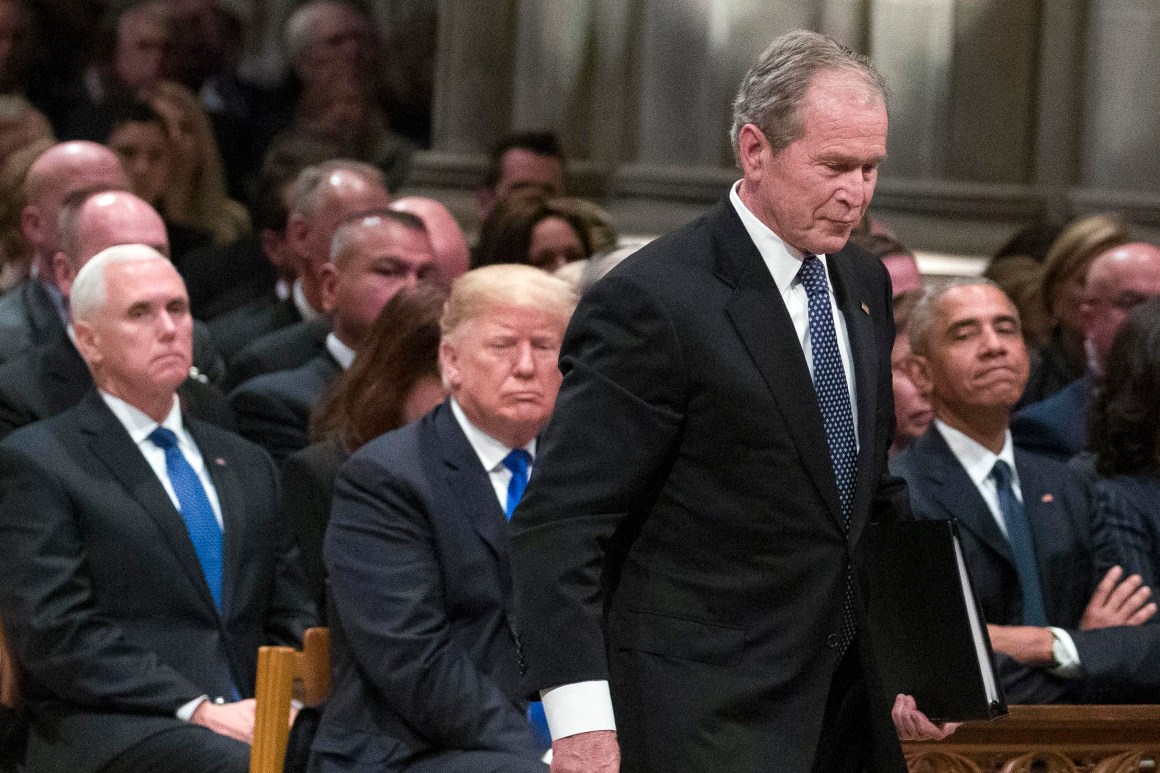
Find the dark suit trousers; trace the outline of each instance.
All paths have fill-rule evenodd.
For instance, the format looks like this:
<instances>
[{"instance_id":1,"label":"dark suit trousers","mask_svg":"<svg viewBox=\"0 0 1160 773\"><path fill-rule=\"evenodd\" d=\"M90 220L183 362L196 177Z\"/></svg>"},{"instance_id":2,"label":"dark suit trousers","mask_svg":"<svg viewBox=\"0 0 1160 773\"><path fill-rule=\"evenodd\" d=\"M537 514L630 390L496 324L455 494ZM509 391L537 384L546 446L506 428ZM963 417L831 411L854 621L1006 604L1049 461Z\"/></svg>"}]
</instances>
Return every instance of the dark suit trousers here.
<instances>
[{"instance_id":1,"label":"dark suit trousers","mask_svg":"<svg viewBox=\"0 0 1160 773\"><path fill-rule=\"evenodd\" d=\"M835 670L827 700L820 737L812 773L863 773L867 771L905 771L904 763L894 758L892 751L875 748L872 718L882 714L871 704L870 691L860 655L860 638L855 638Z\"/></svg>"},{"instance_id":2,"label":"dark suit trousers","mask_svg":"<svg viewBox=\"0 0 1160 773\"><path fill-rule=\"evenodd\" d=\"M182 724L155 734L124 751L101 769L101 773L213 773L249 773L250 746L197 725Z\"/></svg>"}]
</instances>

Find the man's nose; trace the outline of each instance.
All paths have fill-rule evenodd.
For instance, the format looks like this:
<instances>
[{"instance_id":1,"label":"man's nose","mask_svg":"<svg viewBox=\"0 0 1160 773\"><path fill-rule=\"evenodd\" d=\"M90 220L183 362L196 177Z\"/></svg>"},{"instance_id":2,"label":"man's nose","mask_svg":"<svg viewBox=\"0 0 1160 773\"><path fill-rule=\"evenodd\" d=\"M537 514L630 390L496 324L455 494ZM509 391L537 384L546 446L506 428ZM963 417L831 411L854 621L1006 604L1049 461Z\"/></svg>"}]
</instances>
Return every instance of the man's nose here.
<instances>
[{"instance_id":1,"label":"man's nose","mask_svg":"<svg viewBox=\"0 0 1160 773\"><path fill-rule=\"evenodd\" d=\"M838 198L845 204L853 209L861 209L872 191L872 184L866 180L861 168L857 168L842 175L838 194Z\"/></svg>"},{"instance_id":2,"label":"man's nose","mask_svg":"<svg viewBox=\"0 0 1160 773\"><path fill-rule=\"evenodd\" d=\"M516 359L513 370L515 374L526 377L534 376L536 369L536 364L531 342L522 342L518 348Z\"/></svg>"}]
</instances>

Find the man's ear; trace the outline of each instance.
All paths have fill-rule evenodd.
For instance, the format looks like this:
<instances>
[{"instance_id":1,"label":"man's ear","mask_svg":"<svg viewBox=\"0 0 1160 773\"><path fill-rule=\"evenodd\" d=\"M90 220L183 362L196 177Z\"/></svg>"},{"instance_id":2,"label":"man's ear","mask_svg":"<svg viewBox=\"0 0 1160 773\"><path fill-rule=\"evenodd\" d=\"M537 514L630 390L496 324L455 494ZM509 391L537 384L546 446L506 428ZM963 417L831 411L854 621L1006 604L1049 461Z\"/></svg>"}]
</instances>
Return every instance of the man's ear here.
<instances>
[{"instance_id":1,"label":"man's ear","mask_svg":"<svg viewBox=\"0 0 1160 773\"><path fill-rule=\"evenodd\" d=\"M762 131L755 124L745 124L740 130L738 136L738 156L745 178L759 181L766 162L772 154L768 141Z\"/></svg>"},{"instance_id":2,"label":"man's ear","mask_svg":"<svg viewBox=\"0 0 1160 773\"><path fill-rule=\"evenodd\" d=\"M495 191L487 186L482 186L477 189L476 195L477 203L481 217L481 221L487 219L490 215L495 203Z\"/></svg>"},{"instance_id":3,"label":"man's ear","mask_svg":"<svg viewBox=\"0 0 1160 773\"><path fill-rule=\"evenodd\" d=\"M321 266L319 270L321 299L323 308L321 309L324 313L329 314L333 312L336 302L336 290L338 279L338 275L333 263L327 262Z\"/></svg>"},{"instance_id":4,"label":"man's ear","mask_svg":"<svg viewBox=\"0 0 1160 773\"><path fill-rule=\"evenodd\" d=\"M445 387L452 392L456 389L461 382L461 376L458 359L458 353L453 343L444 338L439 344L439 360L441 376Z\"/></svg>"},{"instance_id":5,"label":"man's ear","mask_svg":"<svg viewBox=\"0 0 1160 773\"><path fill-rule=\"evenodd\" d=\"M52 260L53 276L54 283L66 299L71 293L71 287L76 275L72 262L66 254L58 251L54 255Z\"/></svg>"},{"instance_id":6,"label":"man's ear","mask_svg":"<svg viewBox=\"0 0 1160 773\"><path fill-rule=\"evenodd\" d=\"M305 215L296 211L288 217L285 241L291 252L290 258L297 267L302 259L303 261L310 230L310 224Z\"/></svg>"},{"instance_id":7,"label":"man's ear","mask_svg":"<svg viewBox=\"0 0 1160 773\"><path fill-rule=\"evenodd\" d=\"M28 242L33 245L37 245L43 243L43 223L44 219L36 206L30 204L25 206L21 213L21 230L23 235Z\"/></svg>"},{"instance_id":8,"label":"man's ear","mask_svg":"<svg viewBox=\"0 0 1160 773\"><path fill-rule=\"evenodd\" d=\"M289 273L297 274L297 268L287 253L287 237L285 232L279 232L273 229L261 229L259 236L261 248L267 260L277 271L280 277Z\"/></svg>"},{"instance_id":9,"label":"man's ear","mask_svg":"<svg viewBox=\"0 0 1160 773\"><path fill-rule=\"evenodd\" d=\"M908 374L918 391L925 396L929 396L933 390L933 385L930 373L930 364L926 357L912 354L908 361L906 368Z\"/></svg>"},{"instance_id":10,"label":"man's ear","mask_svg":"<svg viewBox=\"0 0 1160 773\"><path fill-rule=\"evenodd\" d=\"M95 370L103 360L99 347L99 343L97 331L89 322L81 320L73 320L73 328L75 345L83 358L91 369Z\"/></svg>"}]
</instances>

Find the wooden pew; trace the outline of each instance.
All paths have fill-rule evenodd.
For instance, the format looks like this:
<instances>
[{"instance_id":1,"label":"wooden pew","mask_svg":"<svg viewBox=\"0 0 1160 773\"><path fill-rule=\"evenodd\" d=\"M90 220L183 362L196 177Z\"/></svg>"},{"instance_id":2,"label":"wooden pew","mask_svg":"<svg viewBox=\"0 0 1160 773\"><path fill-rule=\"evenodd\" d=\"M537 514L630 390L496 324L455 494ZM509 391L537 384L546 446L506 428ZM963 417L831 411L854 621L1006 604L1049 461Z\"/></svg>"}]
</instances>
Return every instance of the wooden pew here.
<instances>
[{"instance_id":1,"label":"wooden pew","mask_svg":"<svg viewBox=\"0 0 1160 773\"><path fill-rule=\"evenodd\" d=\"M1009 716L990 722L967 722L945 741L903 743L910 773L1050 773L1131 773L1160 770L1160 705L1125 706L1103 705L1052 705L1048 706L1011 706Z\"/></svg>"}]
</instances>

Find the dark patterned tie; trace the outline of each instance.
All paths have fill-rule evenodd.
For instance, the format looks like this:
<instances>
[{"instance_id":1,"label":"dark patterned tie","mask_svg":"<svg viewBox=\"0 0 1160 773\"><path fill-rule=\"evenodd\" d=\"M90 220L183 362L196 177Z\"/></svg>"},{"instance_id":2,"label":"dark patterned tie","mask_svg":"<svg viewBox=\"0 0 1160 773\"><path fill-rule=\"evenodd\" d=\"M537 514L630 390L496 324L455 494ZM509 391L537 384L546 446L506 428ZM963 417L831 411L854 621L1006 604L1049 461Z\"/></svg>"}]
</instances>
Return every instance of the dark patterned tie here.
<instances>
[{"instance_id":1,"label":"dark patterned tie","mask_svg":"<svg viewBox=\"0 0 1160 773\"><path fill-rule=\"evenodd\" d=\"M1012 485L1012 472L1008 464L1000 459L995 462L991 475L996 485L1000 508L1006 525L1008 542L1011 548L1022 593L1022 624L1032 626L1046 626L1047 622L1035 551L1027 518L1022 504L1015 495Z\"/></svg>"},{"instance_id":2,"label":"dark patterned tie","mask_svg":"<svg viewBox=\"0 0 1160 773\"><path fill-rule=\"evenodd\" d=\"M855 490L857 467L857 449L850 395L838 345L824 264L814 255L806 254L798 276L808 295L808 317L813 367L813 382L823 419L828 448L836 480L844 526L848 534ZM853 586L850 569L847 565L842 619L838 652L844 654L856 632L853 599Z\"/></svg>"},{"instance_id":3,"label":"dark patterned tie","mask_svg":"<svg viewBox=\"0 0 1160 773\"><path fill-rule=\"evenodd\" d=\"M207 494L198 476L178 446L178 440L174 432L160 425L149 435L149 440L164 451L168 476L180 504L180 511L217 609L222 611L223 536Z\"/></svg>"}]
</instances>

